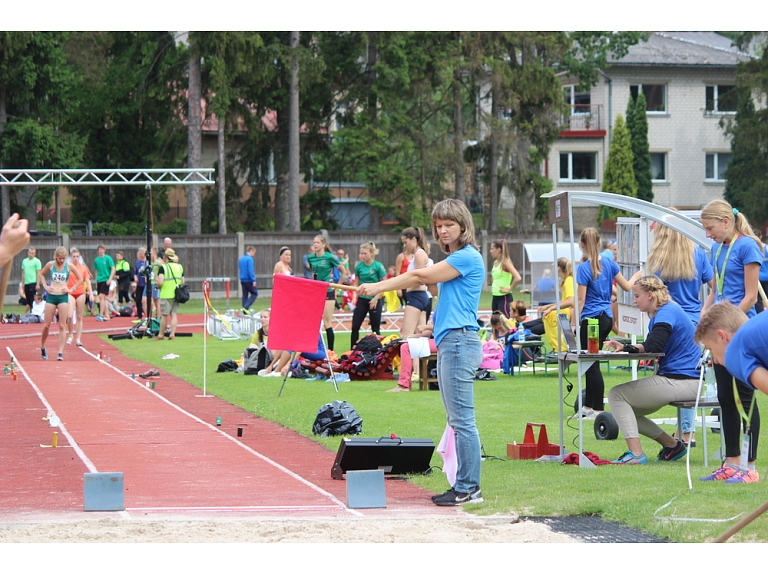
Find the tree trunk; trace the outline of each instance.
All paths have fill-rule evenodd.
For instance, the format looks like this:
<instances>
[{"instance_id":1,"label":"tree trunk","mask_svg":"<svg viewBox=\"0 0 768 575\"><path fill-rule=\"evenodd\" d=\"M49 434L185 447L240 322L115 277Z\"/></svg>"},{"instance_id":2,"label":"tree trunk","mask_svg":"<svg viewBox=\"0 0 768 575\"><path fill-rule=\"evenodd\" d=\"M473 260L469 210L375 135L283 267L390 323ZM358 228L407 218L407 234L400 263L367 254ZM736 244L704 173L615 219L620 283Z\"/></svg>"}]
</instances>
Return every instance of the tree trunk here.
<instances>
[{"instance_id":1,"label":"tree trunk","mask_svg":"<svg viewBox=\"0 0 768 575\"><path fill-rule=\"evenodd\" d=\"M275 231L288 231L289 227L289 216L290 206L288 196L289 179L288 172L288 114L286 109L277 110L276 118L277 122L277 140L274 152L276 180L274 217L275 225Z\"/></svg>"},{"instance_id":2,"label":"tree trunk","mask_svg":"<svg viewBox=\"0 0 768 575\"><path fill-rule=\"evenodd\" d=\"M218 153L218 161L219 171L217 175L218 205L218 226L219 234L227 234L226 209L225 163L225 115L223 112L218 119L217 141Z\"/></svg>"},{"instance_id":3,"label":"tree trunk","mask_svg":"<svg viewBox=\"0 0 768 575\"><path fill-rule=\"evenodd\" d=\"M188 147L188 167L194 169L201 169L202 125L201 93L202 91L200 58L197 52L196 46L192 45L189 63L189 90ZM188 199L187 226L187 234L201 234L201 185L191 185L187 187Z\"/></svg>"},{"instance_id":4,"label":"tree trunk","mask_svg":"<svg viewBox=\"0 0 768 575\"><path fill-rule=\"evenodd\" d=\"M2 220L0 223L2 226L10 217L10 190L8 186L0 186L1 198L0 202L2 209ZM7 120L6 95L6 88L5 84L0 82L0 140L4 131ZM0 159L0 169L4 168L3 167L2 161Z\"/></svg>"},{"instance_id":5,"label":"tree trunk","mask_svg":"<svg viewBox=\"0 0 768 575\"><path fill-rule=\"evenodd\" d=\"M454 161L455 183L455 198L466 204L465 181L465 169L463 153L463 142L462 97L461 69L458 66L454 73L453 87L454 105Z\"/></svg>"},{"instance_id":6,"label":"tree trunk","mask_svg":"<svg viewBox=\"0 0 768 575\"><path fill-rule=\"evenodd\" d=\"M367 66L366 64L367 75L368 97L368 111L371 121L376 120L377 110L377 99L376 94L372 88L377 76L375 69L375 65L377 62L377 33L373 31L368 33Z\"/></svg>"},{"instance_id":7,"label":"tree trunk","mask_svg":"<svg viewBox=\"0 0 768 575\"><path fill-rule=\"evenodd\" d=\"M492 100L491 107L489 165L489 184L488 197L489 201L488 224L488 229L495 232L497 228L498 210L498 185L499 151L499 128L498 124L499 110L499 92L498 77L495 72L492 76L491 95Z\"/></svg>"},{"instance_id":8,"label":"tree trunk","mask_svg":"<svg viewBox=\"0 0 768 575\"><path fill-rule=\"evenodd\" d=\"M299 68L298 58L299 32L291 32L290 38L291 56L289 95L288 160L288 218L289 230L293 232L300 232L299 174L300 168L300 134L298 74Z\"/></svg>"},{"instance_id":9,"label":"tree trunk","mask_svg":"<svg viewBox=\"0 0 768 575\"><path fill-rule=\"evenodd\" d=\"M18 188L17 197L20 212L25 211L20 215L29 221L28 228L29 230L36 229L37 219L35 199L36 198L37 186L24 186Z\"/></svg>"}]
</instances>

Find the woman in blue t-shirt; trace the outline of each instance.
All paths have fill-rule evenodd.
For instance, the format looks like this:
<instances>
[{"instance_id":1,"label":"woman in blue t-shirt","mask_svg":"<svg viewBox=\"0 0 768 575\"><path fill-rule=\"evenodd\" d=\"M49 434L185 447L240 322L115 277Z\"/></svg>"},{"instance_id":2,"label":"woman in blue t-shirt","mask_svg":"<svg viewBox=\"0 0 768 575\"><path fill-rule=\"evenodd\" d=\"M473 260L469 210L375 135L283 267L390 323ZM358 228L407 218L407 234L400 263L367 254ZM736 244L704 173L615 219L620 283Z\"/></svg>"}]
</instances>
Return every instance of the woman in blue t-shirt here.
<instances>
[{"instance_id":1,"label":"woman in blue t-shirt","mask_svg":"<svg viewBox=\"0 0 768 575\"><path fill-rule=\"evenodd\" d=\"M673 461L682 457L687 451L686 443L670 436L647 416L674 401L695 400L698 387L700 349L694 340L694 325L680 305L673 301L665 285L658 277L652 275L639 278L632 288L635 304L640 311L647 313L650 318L648 335L642 344L624 345L614 340L606 341L605 350L635 353L665 353L658 360L658 369L654 375L613 387L609 392L608 398L611 410L627 443L628 450L612 463L621 464L645 464L649 461L643 451L639 437L640 433L654 440L662 446L656 461Z\"/></svg>"},{"instance_id":2,"label":"woman in blue t-shirt","mask_svg":"<svg viewBox=\"0 0 768 575\"><path fill-rule=\"evenodd\" d=\"M716 302L729 301L738 307L749 317L756 315L754 307L757 297L760 266L763 258L761 251L762 245L755 235L745 216L724 200L713 200L704 207L701 214L701 221L707 236L717 242L712 246L711 260L715 273L715 289L710 293L703 306L703 313ZM704 481L725 480L732 482L755 482L756 473L747 473L739 468L742 441L741 430L743 426L734 393L734 379L724 366L715 364L714 369L716 378L722 431L726 448L724 465L709 475L699 479ZM754 467L760 428L760 418L757 404L751 412L754 390L736 378L739 397L745 413L752 413L749 425L743 423L749 431L750 442L747 464Z\"/></svg>"},{"instance_id":3,"label":"woman in blue t-shirt","mask_svg":"<svg viewBox=\"0 0 768 575\"><path fill-rule=\"evenodd\" d=\"M696 327L701 316L702 303L700 295L702 284L708 284L711 290L715 290L714 273L706 252L683 234L667 226L654 223L651 227L654 232L654 241L648 255L646 268L647 272L660 278L666 286L672 299L685 311ZM694 409L682 409L680 426L682 434L681 438L686 444L691 443L694 430Z\"/></svg>"},{"instance_id":4,"label":"woman in blue t-shirt","mask_svg":"<svg viewBox=\"0 0 768 575\"><path fill-rule=\"evenodd\" d=\"M439 506L455 506L467 503L479 503L483 501L480 489L481 447L475 419L473 386L475 373L482 360L482 348L478 334L477 311L485 275L482 257L476 246L472 216L464 203L453 198L436 203L432 213L433 236L447 255L446 259L431 266L414 269L396 277L380 282L360 285L358 291L359 295L372 296L387 291L417 287L423 285L439 284L439 298L437 308L433 316L435 343L438 351L437 368L440 392L447 415L447 421L455 433L458 468L454 485L442 495L433 496L432 501Z\"/></svg>"},{"instance_id":5,"label":"woman in blue t-shirt","mask_svg":"<svg viewBox=\"0 0 768 575\"><path fill-rule=\"evenodd\" d=\"M600 255L601 240L596 228L585 228L580 235L580 246L586 259L578 268L576 276L578 302L580 313L580 341L582 349L587 350L587 331L588 319L599 319L599 344L601 348L613 328L613 315L611 307L613 280L625 291L631 291L634 280L643 274L638 271L628 282L621 273L618 264L612 259ZM581 410L581 416L593 420L598 412L604 411L604 382L598 361L594 362L585 373L586 387L586 395Z\"/></svg>"}]
</instances>

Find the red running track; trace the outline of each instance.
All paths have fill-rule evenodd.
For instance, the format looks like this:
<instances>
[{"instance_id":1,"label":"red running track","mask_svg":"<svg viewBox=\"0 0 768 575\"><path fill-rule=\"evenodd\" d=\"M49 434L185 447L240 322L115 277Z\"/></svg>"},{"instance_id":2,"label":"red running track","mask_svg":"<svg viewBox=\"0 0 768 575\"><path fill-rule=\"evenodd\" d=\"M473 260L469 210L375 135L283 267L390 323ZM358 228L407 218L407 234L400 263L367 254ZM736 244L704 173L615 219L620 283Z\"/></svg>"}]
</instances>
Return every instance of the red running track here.
<instances>
[{"instance_id":1,"label":"red running track","mask_svg":"<svg viewBox=\"0 0 768 575\"><path fill-rule=\"evenodd\" d=\"M35 516L83 514L83 474L89 472L123 472L126 511L120 514L166 512L195 515L208 512L318 518L343 517L391 517L456 516L460 509L435 507L429 500L430 493L406 481L386 481L386 509L348 509L345 505L347 483L329 478L335 453L291 430L258 417L213 396L201 397L201 390L161 370L154 390L129 375L155 367L123 357L113 345L100 339L94 331L125 331L131 320L112 321L108 327L86 318L83 349L67 345L64 362L55 361L56 326L49 338L49 361L40 360L39 326L4 326L0 358L4 365L13 353L17 363L17 380L0 374L0 423L4 438L0 445L0 521ZM202 317L182 316L180 323L202 326ZM62 423L53 429L45 418L54 413ZM51 444L53 431L58 431L58 448L40 447ZM112 359L110 363L99 360L99 351ZM222 427L215 426L216 416L222 416ZM244 429L243 437L236 436L238 426Z\"/></svg>"}]
</instances>

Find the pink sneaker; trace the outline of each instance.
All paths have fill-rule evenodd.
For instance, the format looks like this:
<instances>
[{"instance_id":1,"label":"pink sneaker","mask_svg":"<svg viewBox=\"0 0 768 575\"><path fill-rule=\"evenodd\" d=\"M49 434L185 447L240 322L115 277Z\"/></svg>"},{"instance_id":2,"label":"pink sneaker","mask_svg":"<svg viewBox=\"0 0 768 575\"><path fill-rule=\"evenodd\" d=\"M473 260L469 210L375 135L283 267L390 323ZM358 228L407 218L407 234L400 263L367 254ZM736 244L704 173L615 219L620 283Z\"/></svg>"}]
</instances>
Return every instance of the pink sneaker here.
<instances>
[{"instance_id":1,"label":"pink sneaker","mask_svg":"<svg viewBox=\"0 0 768 575\"><path fill-rule=\"evenodd\" d=\"M733 467L728 464L724 464L723 466L719 468L709 475L704 477L699 478L700 481L716 481L725 480L729 479L735 475L739 470L737 467Z\"/></svg>"},{"instance_id":2,"label":"pink sneaker","mask_svg":"<svg viewBox=\"0 0 768 575\"><path fill-rule=\"evenodd\" d=\"M743 470L739 469L735 474L724 482L728 484L745 483L759 482L759 473L755 470Z\"/></svg>"}]
</instances>

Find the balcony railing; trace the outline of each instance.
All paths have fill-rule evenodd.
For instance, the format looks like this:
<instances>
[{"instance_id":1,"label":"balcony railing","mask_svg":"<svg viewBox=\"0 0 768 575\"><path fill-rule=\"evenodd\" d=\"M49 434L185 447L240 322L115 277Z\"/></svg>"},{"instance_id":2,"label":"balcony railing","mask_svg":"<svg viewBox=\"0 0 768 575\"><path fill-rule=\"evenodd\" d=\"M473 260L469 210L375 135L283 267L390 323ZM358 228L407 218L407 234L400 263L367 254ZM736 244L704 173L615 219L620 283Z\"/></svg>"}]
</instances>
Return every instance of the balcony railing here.
<instances>
[{"instance_id":1,"label":"balcony railing","mask_svg":"<svg viewBox=\"0 0 768 575\"><path fill-rule=\"evenodd\" d=\"M570 105L570 115L566 115L561 118L561 131L570 132L599 131L603 131L602 122L601 105L583 104L578 104L574 105Z\"/></svg>"}]
</instances>

